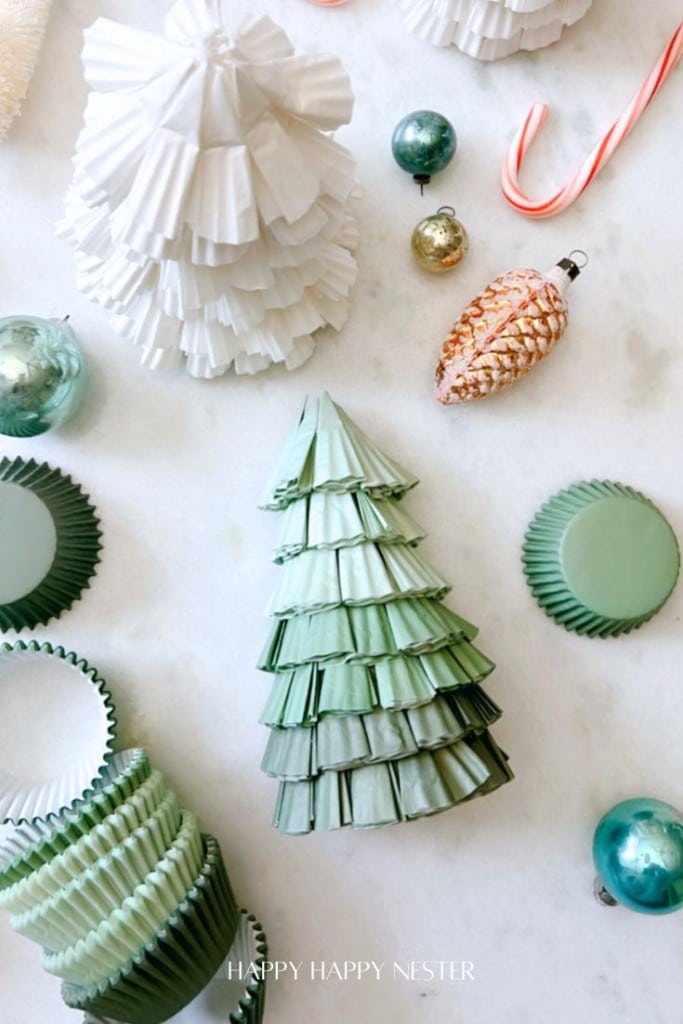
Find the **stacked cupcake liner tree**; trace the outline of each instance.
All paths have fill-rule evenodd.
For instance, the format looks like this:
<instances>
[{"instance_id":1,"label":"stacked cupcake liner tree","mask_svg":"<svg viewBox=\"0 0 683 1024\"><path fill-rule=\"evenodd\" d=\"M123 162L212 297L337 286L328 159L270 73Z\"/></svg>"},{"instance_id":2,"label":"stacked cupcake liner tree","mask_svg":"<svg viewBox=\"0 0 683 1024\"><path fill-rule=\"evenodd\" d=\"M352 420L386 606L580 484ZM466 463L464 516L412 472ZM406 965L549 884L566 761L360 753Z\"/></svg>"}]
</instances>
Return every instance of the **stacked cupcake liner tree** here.
<instances>
[{"instance_id":1,"label":"stacked cupcake liner tree","mask_svg":"<svg viewBox=\"0 0 683 1024\"><path fill-rule=\"evenodd\" d=\"M136 1024L160 1024L181 1014L182 1023L203 1021L202 1014L220 998L226 1022L260 1024L265 998L264 977L258 966L266 955L265 938L258 921L237 907L217 840L201 831L195 815L181 808L160 771L153 768L143 748L113 754L115 723L113 702L100 677L86 662L60 648L19 643L3 646L0 656L0 678L9 720L20 702L12 698L26 681L26 668L39 669L39 659L53 658L63 677L55 693L45 692L57 736L62 740L73 732L73 743L56 743L59 752L46 760L63 762L63 778L35 780L32 788L16 767L39 759L36 735L28 736L25 751L3 743L4 775L0 775L2 825L15 824L0 840L0 908L9 911L14 930L43 946L42 967L61 978L65 1004L86 1013L86 1019ZM56 675L42 672L40 685L51 691ZM15 715L9 727L21 734Z\"/></svg>"},{"instance_id":2,"label":"stacked cupcake liner tree","mask_svg":"<svg viewBox=\"0 0 683 1024\"><path fill-rule=\"evenodd\" d=\"M418 37L437 46L455 46L467 55L483 61L491 61L507 57L521 50L531 51L551 45L559 40L565 28L574 24L586 14L592 5L592 0L397 0L407 26Z\"/></svg>"},{"instance_id":3,"label":"stacked cupcake liner tree","mask_svg":"<svg viewBox=\"0 0 683 1024\"><path fill-rule=\"evenodd\" d=\"M142 347L142 362L156 369L182 364L192 376L211 378L226 372L256 373L279 361L294 369L313 353L315 332L329 325L340 330L348 314L348 295L356 274L357 225L348 210L356 172L352 157L329 133L350 120L353 104L349 80L338 59L324 55L296 56L287 35L268 17L251 17L231 35L216 0L178 0L167 13L164 37L100 18L85 32L84 67L91 92L74 160L75 172L60 233L76 247L77 284L85 295L106 307L115 331Z\"/></svg>"},{"instance_id":4,"label":"stacked cupcake liner tree","mask_svg":"<svg viewBox=\"0 0 683 1024\"><path fill-rule=\"evenodd\" d=\"M495 666L472 642L478 629L441 603L451 586L414 550L426 533L402 506L401 498L419 481L380 451L327 395L307 402L267 489L261 507L284 513L275 558L283 575L267 611L275 620L258 666L275 676L262 720L271 730L261 768L280 781L274 823L282 832L297 834L346 826L372 828L436 813L475 796L489 793L512 778L506 759L487 729L502 713L479 684Z\"/></svg>"}]
</instances>

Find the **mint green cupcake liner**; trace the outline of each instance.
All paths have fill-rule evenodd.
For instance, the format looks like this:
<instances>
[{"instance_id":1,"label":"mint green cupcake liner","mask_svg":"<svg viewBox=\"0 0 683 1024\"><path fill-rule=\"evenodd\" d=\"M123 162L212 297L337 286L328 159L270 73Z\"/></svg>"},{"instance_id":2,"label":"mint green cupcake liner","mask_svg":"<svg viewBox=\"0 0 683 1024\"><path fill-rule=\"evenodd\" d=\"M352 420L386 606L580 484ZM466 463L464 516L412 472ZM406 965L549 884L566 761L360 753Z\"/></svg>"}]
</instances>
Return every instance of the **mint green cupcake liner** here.
<instances>
[{"instance_id":1,"label":"mint green cupcake liner","mask_svg":"<svg viewBox=\"0 0 683 1024\"><path fill-rule=\"evenodd\" d=\"M274 672L286 671L308 663L357 661L369 664L401 654L424 654L453 644L463 638L471 640L477 636L477 628L438 601L425 598L409 598L376 605L340 607L314 614L303 614L292 618L276 620L261 655L258 667L265 671Z\"/></svg>"},{"instance_id":2,"label":"mint green cupcake liner","mask_svg":"<svg viewBox=\"0 0 683 1024\"><path fill-rule=\"evenodd\" d=\"M386 545L394 544L415 546L426 536L426 532L414 518L394 501L372 497L363 490L334 494L315 492L289 505L283 513L280 531L274 554L274 561L279 565L309 549L338 549L370 542Z\"/></svg>"},{"instance_id":3,"label":"mint green cupcake liner","mask_svg":"<svg viewBox=\"0 0 683 1024\"><path fill-rule=\"evenodd\" d=\"M180 1012L167 1020L166 1024L246 1024L261 1024L265 1008L266 978L262 970L267 956L266 937L260 924L253 916L242 910L240 914L239 926L228 956L213 977L193 1001ZM121 1024L113 1019L86 1013L82 1024Z\"/></svg>"},{"instance_id":4,"label":"mint green cupcake liner","mask_svg":"<svg viewBox=\"0 0 683 1024\"><path fill-rule=\"evenodd\" d=\"M286 562L280 574L280 580L266 611L269 616L283 618L345 606L370 605L410 598L430 598L441 600L452 587L412 547L393 545L380 546L367 542L335 550L327 548L307 550Z\"/></svg>"},{"instance_id":5,"label":"mint green cupcake liner","mask_svg":"<svg viewBox=\"0 0 683 1024\"><path fill-rule=\"evenodd\" d=\"M207 834L204 838L204 863L191 889L151 942L126 965L119 968L106 983L84 987L64 983L62 993L67 1006L86 1011L93 1015L131 1024L159 1024L178 1013L202 991L228 955L238 928L239 916L217 840Z\"/></svg>"},{"instance_id":6,"label":"mint green cupcake liner","mask_svg":"<svg viewBox=\"0 0 683 1024\"><path fill-rule=\"evenodd\" d=\"M411 756L423 750L437 749L482 732L500 717L502 712L477 686L468 688L476 693L464 691L437 697L429 703L407 711L390 711L378 710L366 715L323 716L315 726L276 728L271 731L261 766L266 774L286 780L310 779L324 771L348 769Z\"/></svg>"},{"instance_id":7,"label":"mint green cupcake liner","mask_svg":"<svg viewBox=\"0 0 683 1024\"><path fill-rule=\"evenodd\" d=\"M0 631L30 629L46 623L71 607L89 585L99 559L101 533L95 510L87 496L71 478L45 464L39 464L32 460L2 458L0 462L0 496L6 488L6 497L11 497L13 508L21 500L13 528L12 545L7 539L2 548L9 563L4 565L3 598L0 604ZM35 580L35 566L29 572L25 563L39 545L46 546L45 557L44 576ZM30 499L15 492L15 488L23 489L38 499L25 511L31 514L21 517L21 509ZM34 536L20 537L22 524L29 523ZM50 544L54 552L50 563Z\"/></svg>"},{"instance_id":8,"label":"mint green cupcake liner","mask_svg":"<svg viewBox=\"0 0 683 1024\"><path fill-rule=\"evenodd\" d=\"M113 757L116 723L114 703L104 682L86 660L51 643L20 642L0 645L0 688L5 712L0 720L0 748L3 754L3 763L0 769L0 822L19 825L37 818L47 818L74 807L104 774ZM11 709L22 705L32 701L34 713L29 723L15 722ZM40 668L51 662L49 680L41 679ZM56 753L52 752L50 736L56 732L60 739ZM72 751L64 752L66 741L73 733ZM32 670L27 674L27 663Z\"/></svg>"},{"instance_id":9,"label":"mint green cupcake liner","mask_svg":"<svg viewBox=\"0 0 683 1024\"><path fill-rule=\"evenodd\" d=\"M384 454L353 422L343 410L325 392L319 399L306 402L299 421L287 442L260 504L260 508L278 510L315 491L333 492L363 490L375 497L398 499L418 483L417 479L398 463Z\"/></svg>"},{"instance_id":10,"label":"mint green cupcake liner","mask_svg":"<svg viewBox=\"0 0 683 1024\"><path fill-rule=\"evenodd\" d=\"M128 898L92 931L72 945L58 952L45 949L41 961L44 969L63 978L67 982L80 985L97 985L108 980L121 966L130 963L150 941L184 898L201 866L203 854L201 838L195 816L184 811L180 829L172 844L153 870Z\"/></svg>"},{"instance_id":11,"label":"mint green cupcake liner","mask_svg":"<svg viewBox=\"0 0 683 1024\"><path fill-rule=\"evenodd\" d=\"M344 771L327 771L310 781L280 782L273 824L284 834L305 834L314 830L330 830L348 826L361 829L375 828L438 813L474 797L489 793L513 778L505 756L488 732L434 751L426 751L397 761L365 766Z\"/></svg>"},{"instance_id":12,"label":"mint green cupcake liner","mask_svg":"<svg viewBox=\"0 0 683 1024\"><path fill-rule=\"evenodd\" d=\"M15 931L55 952L61 951L95 929L131 896L164 857L176 838L178 831L180 815L175 795L170 791L157 810L124 841L49 897L22 914L13 916L9 921Z\"/></svg>"},{"instance_id":13,"label":"mint green cupcake liner","mask_svg":"<svg viewBox=\"0 0 683 1024\"><path fill-rule=\"evenodd\" d=\"M12 835L7 837L0 848L0 891L14 884L38 869L71 846L116 809L149 777L151 769L146 751L142 749L134 749L115 754L99 780L94 782L92 791L82 800L76 802L71 810L45 820L41 819L16 827Z\"/></svg>"},{"instance_id":14,"label":"mint green cupcake liner","mask_svg":"<svg viewBox=\"0 0 683 1024\"><path fill-rule=\"evenodd\" d=\"M524 572L531 591L543 610L565 628L589 636L616 636L640 627L657 613L668 599L677 581L680 565L678 542L670 525L652 502L638 491L619 483L593 480L576 484L552 497L538 512L527 531L522 556Z\"/></svg>"},{"instance_id":15,"label":"mint green cupcake liner","mask_svg":"<svg viewBox=\"0 0 683 1024\"><path fill-rule=\"evenodd\" d=\"M114 811L101 822L61 853L13 886L0 892L0 909L6 909L15 914L30 910L37 904L52 896L65 886L69 885L73 878L92 867L102 857L106 857L125 840L156 811L163 801L170 797L172 805L176 798L167 789L162 773L155 769L144 783ZM174 807L173 813L178 824L180 819L178 808Z\"/></svg>"},{"instance_id":16,"label":"mint green cupcake liner","mask_svg":"<svg viewBox=\"0 0 683 1024\"><path fill-rule=\"evenodd\" d=\"M276 674L260 721L271 727L315 724L323 715L367 714L378 708L393 711L418 707L433 700L436 695L479 683L495 669L495 664L465 638L446 647L421 655L399 655L382 659L373 664L360 663L308 664Z\"/></svg>"}]
</instances>

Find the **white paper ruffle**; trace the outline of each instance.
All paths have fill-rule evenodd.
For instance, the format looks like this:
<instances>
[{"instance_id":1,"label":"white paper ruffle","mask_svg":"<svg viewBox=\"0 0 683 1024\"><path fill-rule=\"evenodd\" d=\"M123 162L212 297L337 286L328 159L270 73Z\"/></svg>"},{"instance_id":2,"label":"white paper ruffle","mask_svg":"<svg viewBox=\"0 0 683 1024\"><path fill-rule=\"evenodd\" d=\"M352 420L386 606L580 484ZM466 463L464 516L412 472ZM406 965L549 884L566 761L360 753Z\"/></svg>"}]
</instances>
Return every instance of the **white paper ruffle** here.
<instances>
[{"instance_id":1,"label":"white paper ruffle","mask_svg":"<svg viewBox=\"0 0 683 1024\"><path fill-rule=\"evenodd\" d=\"M328 325L340 330L348 314L348 296L358 270L353 255L358 231L348 208L355 182L355 165L350 153L326 134L350 120L353 102L349 81L338 59L327 56L296 56L286 34L268 17L250 17L233 37L227 34L218 4L207 0L178 0L168 13L164 37L99 18L86 32L83 58L90 94L74 160L75 171L59 233L76 247L77 287L108 310L115 330L142 348L142 362L156 369L183 362L193 376L214 378L232 366L239 373L255 373L281 361L291 370L305 361L313 352L315 332Z\"/></svg>"},{"instance_id":2,"label":"white paper ruffle","mask_svg":"<svg viewBox=\"0 0 683 1024\"><path fill-rule=\"evenodd\" d=\"M454 45L463 52L477 59L488 61L504 58L520 50L535 50L549 45L559 40L564 28L573 24L586 14L593 0L397 0L407 26L413 33L436 46Z\"/></svg>"}]
</instances>

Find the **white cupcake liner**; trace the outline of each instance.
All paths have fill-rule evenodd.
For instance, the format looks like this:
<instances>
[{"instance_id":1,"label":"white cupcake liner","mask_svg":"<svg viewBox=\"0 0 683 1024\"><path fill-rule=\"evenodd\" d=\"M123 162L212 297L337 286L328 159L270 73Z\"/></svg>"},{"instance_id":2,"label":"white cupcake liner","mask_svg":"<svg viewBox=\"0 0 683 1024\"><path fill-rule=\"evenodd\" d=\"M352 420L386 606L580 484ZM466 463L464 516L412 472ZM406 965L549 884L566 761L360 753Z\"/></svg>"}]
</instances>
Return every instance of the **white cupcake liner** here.
<instances>
[{"instance_id":1,"label":"white cupcake liner","mask_svg":"<svg viewBox=\"0 0 683 1024\"><path fill-rule=\"evenodd\" d=\"M0 770L0 821L18 824L49 816L71 807L101 778L112 758L116 723L113 700L103 681L84 659L59 647L31 642L0 646L0 688L2 692L4 713L0 722L0 747L4 761ZM27 706L31 709L30 720L26 713Z\"/></svg>"}]
</instances>

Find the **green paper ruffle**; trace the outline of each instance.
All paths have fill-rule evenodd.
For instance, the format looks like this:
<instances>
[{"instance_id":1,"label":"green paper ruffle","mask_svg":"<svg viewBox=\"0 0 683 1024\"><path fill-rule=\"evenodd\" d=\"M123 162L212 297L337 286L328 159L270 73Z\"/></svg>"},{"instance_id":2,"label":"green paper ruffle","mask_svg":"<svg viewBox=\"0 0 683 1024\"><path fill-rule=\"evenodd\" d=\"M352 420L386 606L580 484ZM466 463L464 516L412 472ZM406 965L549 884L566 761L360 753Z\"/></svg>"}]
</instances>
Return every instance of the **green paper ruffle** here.
<instances>
[{"instance_id":1,"label":"green paper ruffle","mask_svg":"<svg viewBox=\"0 0 683 1024\"><path fill-rule=\"evenodd\" d=\"M426 654L387 657L373 664L340 662L332 664L308 664L275 675L270 694L260 721L269 726L312 725L323 715L367 714L378 708L394 711L416 707L428 703L439 693L480 682L494 670L495 664L465 638L455 643Z\"/></svg>"},{"instance_id":2,"label":"green paper ruffle","mask_svg":"<svg viewBox=\"0 0 683 1024\"><path fill-rule=\"evenodd\" d=\"M274 623L257 667L270 672L284 671L307 663L334 661L358 661L371 663L403 653L422 654L450 645L463 638L474 639L478 632L477 628L435 600L424 598L409 598L378 605L356 606L341 606L330 610L278 620Z\"/></svg>"},{"instance_id":3,"label":"green paper ruffle","mask_svg":"<svg viewBox=\"0 0 683 1024\"><path fill-rule=\"evenodd\" d=\"M274 822L279 831L290 834L304 834L314 830L332 830L347 826L361 829L379 827L438 813L466 800L489 793L513 778L506 757L489 734L431 751L425 751L398 761L364 766L344 771L326 771L312 781L280 782Z\"/></svg>"},{"instance_id":4,"label":"green paper ruffle","mask_svg":"<svg viewBox=\"0 0 683 1024\"><path fill-rule=\"evenodd\" d=\"M282 514L282 524L273 559L279 565L309 549L338 549L365 543L416 545L426 536L426 532L400 504L386 499L374 498L364 491L359 490L337 494L315 492L289 505Z\"/></svg>"},{"instance_id":5,"label":"green paper ruffle","mask_svg":"<svg viewBox=\"0 0 683 1024\"><path fill-rule=\"evenodd\" d=\"M71 478L45 464L17 457L13 460L4 457L0 462L0 481L10 482L31 490L45 505L53 520L57 538L55 555L48 573L31 592L14 601L0 605L0 631L31 629L37 625L46 623L71 607L89 585L99 559L101 533L95 510L85 493Z\"/></svg>"},{"instance_id":6,"label":"green paper ruffle","mask_svg":"<svg viewBox=\"0 0 683 1024\"><path fill-rule=\"evenodd\" d=\"M403 467L380 451L374 444L325 393L318 401L307 401L299 421L287 442L260 504L261 508L278 510L286 508L290 503L316 491L337 492L361 489L376 497L400 498L419 481Z\"/></svg>"},{"instance_id":7,"label":"green paper ruffle","mask_svg":"<svg viewBox=\"0 0 683 1024\"><path fill-rule=\"evenodd\" d=\"M442 599L452 587L412 548L398 545L378 546L371 542L338 549L310 549L284 563L275 592L265 613L272 617L285 617L331 609L340 605L353 606L384 603L399 599L420 598Z\"/></svg>"},{"instance_id":8,"label":"green paper ruffle","mask_svg":"<svg viewBox=\"0 0 683 1024\"><path fill-rule=\"evenodd\" d=\"M430 702L406 711L390 711L378 710L366 715L324 716L313 726L272 729L260 768L267 774L286 780L296 781L311 778L329 770L337 771L411 756L423 750L437 749L482 732L500 717L501 711L481 688L473 686L436 698Z\"/></svg>"}]
</instances>

